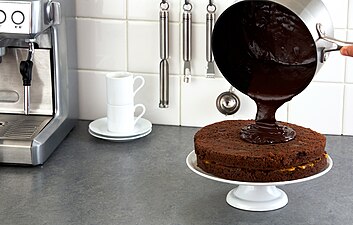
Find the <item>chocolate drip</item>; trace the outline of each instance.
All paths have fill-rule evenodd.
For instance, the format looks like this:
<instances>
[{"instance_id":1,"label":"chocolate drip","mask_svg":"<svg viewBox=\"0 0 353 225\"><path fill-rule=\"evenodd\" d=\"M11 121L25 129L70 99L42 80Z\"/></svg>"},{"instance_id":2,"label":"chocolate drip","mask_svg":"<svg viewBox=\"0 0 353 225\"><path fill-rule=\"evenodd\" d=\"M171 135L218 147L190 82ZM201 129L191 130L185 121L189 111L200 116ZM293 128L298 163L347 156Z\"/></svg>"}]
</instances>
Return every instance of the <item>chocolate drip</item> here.
<instances>
[{"instance_id":1,"label":"chocolate drip","mask_svg":"<svg viewBox=\"0 0 353 225\"><path fill-rule=\"evenodd\" d=\"M253 99L257 105L256 123L243 128L240 135L245 141L261 144L286 142L295 138L295 131L288 127L278 125L275 118L275 113L279 107L301 92L308 86L316 72L317 62L316 46L310 32L300 18L291 11L283 6L269 1L243 1L235 4L227 9L220 17L215 25L212 42L215 60L219 68L227 80L236 88Z\"/></svg>"}]
</instances>

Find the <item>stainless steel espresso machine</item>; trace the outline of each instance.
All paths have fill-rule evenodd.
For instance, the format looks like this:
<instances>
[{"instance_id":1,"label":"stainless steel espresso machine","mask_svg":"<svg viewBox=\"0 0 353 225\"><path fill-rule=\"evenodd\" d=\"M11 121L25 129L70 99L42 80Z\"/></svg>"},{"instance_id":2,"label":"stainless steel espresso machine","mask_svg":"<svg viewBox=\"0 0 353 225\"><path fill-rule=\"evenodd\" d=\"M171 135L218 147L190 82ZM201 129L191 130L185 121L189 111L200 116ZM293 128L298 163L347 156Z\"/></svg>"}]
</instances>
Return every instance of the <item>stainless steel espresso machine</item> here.
<instances>
[{"instance_id":1,"label":"stainless steel espresso machine","mask_svg":"<svg viewBox=\"0 0 353 225\"><path fill-rule=\"evenodd\" d=\"M73 127L77 116L77 75L75 74L76 60L75 42L76 38L74 26L75 1L71 0L62 1L42 0L0 0L0 123L0 163L36 165L42 165Z\"/></svg>"}]
</instances>

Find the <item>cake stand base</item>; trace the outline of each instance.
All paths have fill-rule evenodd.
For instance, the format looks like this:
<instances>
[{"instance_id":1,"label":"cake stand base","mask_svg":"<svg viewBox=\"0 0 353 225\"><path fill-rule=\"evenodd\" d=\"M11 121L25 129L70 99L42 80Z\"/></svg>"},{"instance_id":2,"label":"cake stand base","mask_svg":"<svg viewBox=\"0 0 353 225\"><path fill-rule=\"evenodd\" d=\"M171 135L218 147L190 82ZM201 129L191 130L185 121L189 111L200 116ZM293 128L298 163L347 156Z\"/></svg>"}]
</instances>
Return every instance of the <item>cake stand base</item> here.
<instances>
[{"instance_id":1,"label":"cake stand base","mask_svg":"<svg viewBox=\"0 0 353 225\"><path fill-rule=\"evenodd\" d=\"M258 186L244 185L240 185L229 192L226 198L226 202L231 206L240 209L250 211L269 211L278 209L284 207L288 202L288 198L285 192L275 186Z\"/></svg>"},{"instance_id":2,"label":"cake stand base","mask_svg":"<svg viewBox=\"0 0 353 225\"><path fill-rule=\"evenodd\" d=\"M325 174L332 168L333 164L332 158L328 157L328 167L324 170L317 174L307 177L300 179L287 181L273 182L248 182L229 180L217 177L211 174L207 173L197 166L196 153L193 151L187 156L186 161L187 165L192 171L201 176L209 179L225 183L234 184L238 186L230 191L226 197L226 201L229 205L239 209L250 211L269 211L279 209L287 205L288 202L288 198L285 192L275 186L277 186L298 183L311 180L319 177Z\"/></svg>"}]
</instances>

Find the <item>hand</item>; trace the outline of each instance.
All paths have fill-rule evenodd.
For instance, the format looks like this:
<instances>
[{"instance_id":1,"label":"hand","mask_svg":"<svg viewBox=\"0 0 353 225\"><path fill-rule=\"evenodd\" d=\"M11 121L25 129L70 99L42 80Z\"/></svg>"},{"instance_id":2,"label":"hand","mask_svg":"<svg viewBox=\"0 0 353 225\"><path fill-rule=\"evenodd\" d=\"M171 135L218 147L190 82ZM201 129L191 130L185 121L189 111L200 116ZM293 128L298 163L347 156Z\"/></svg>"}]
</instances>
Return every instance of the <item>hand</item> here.
<instances>
[{"instance_id":1,"label":"hand","mask_svg":"<svg viewBox=\"0 0 353 225\"><path fill-rule=\"evenodd\" d=\"M340 49L341 54L345 56L349 56L353 57L353 46L345 46Z\"/></svg>"}]
</instances>

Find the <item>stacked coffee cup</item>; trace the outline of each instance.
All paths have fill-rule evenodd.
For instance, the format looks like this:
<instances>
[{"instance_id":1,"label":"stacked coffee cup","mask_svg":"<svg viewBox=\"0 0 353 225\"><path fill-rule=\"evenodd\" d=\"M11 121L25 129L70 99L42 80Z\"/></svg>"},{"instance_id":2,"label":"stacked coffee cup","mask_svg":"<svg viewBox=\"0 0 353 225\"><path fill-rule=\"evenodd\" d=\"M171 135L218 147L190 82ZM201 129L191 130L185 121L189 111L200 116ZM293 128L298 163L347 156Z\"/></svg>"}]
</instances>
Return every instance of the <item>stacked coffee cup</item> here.
<instances>
[{"instance_id":1,"label":"stacked coffee cup","mask_svg":"<svg viewBox=\"0 0 353 225\"><path fill-rule=\"evenodd\" d=\"M134 104L134 98L137 92L144 86L145 82L144 78L141 76L135 76L131 73L125 72L113 72L106 75L107 106L107 127L108 131L118 134L128 134L132 132L138 122L145 113L147 108L142 104ZM135 83L139 82L138 87L134 90ZM135 111L140 111L139 115L135 117ZM140 108L142 110L137 110Z\"/></svg>"}]
</instances>

